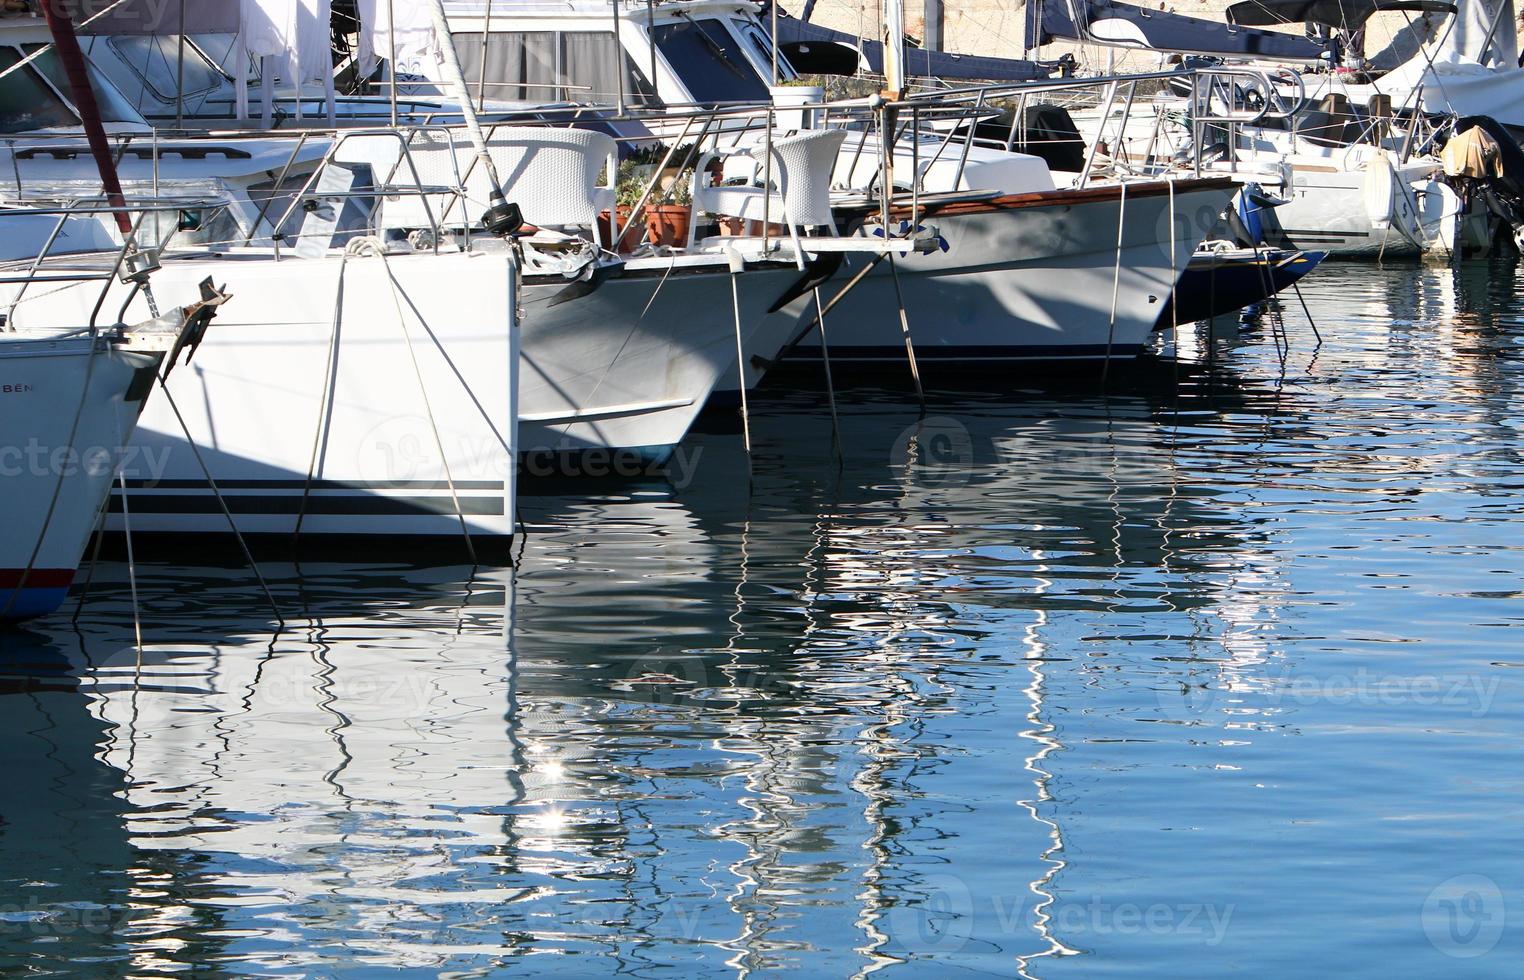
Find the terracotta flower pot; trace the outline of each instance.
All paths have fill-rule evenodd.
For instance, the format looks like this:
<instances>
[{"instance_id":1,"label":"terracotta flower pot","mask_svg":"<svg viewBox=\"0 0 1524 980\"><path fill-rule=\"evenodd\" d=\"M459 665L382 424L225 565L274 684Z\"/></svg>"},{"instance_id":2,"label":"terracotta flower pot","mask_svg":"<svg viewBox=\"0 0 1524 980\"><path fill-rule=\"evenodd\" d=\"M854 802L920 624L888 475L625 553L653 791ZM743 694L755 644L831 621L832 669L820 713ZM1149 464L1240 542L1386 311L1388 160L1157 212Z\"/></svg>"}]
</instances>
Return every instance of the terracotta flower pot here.
<instances>
[{"instance_id":1,"label":"terracotta flower pot","mask_svg":"<svg viewBox=\"0 0 1524 980\"><path fill-rule=\"evenodd\" d=\"M648 205L646 209L648 240L651 244L680 247L687 245L692 217L692 209L685 205Z\"/></svg>"},{"instance_id":2,"label":"terracotta flower pot","mask_svg":"<svg viewBox=\"0 0 1524 980\"><path fill-rule=\"evenodd\" d=\"M621 253L632 252L645 236L647 230L638 226L630 227L631 208L626 205L618 205L616 209L619 225L622 230L621 239L614 251ZM599 233L601 241L607 247L612 240L613 230L610 226L610 215L608 211L601 211L599 218Z\"/></svg>"},{"instance_id":3,"label":"terracotta flower pot","mask_svg":"<svg viewBox=\"0 0 1524 980\"><path fill-rule=\"evenodd\" d=\"M788 238L788 231L786 225L770 222L767 226L767 235L776 238ZM762 221L751 220L746 222L746 234L751 237L762 237L764 233L764 227Z\"/></svg>"}]
</instances>

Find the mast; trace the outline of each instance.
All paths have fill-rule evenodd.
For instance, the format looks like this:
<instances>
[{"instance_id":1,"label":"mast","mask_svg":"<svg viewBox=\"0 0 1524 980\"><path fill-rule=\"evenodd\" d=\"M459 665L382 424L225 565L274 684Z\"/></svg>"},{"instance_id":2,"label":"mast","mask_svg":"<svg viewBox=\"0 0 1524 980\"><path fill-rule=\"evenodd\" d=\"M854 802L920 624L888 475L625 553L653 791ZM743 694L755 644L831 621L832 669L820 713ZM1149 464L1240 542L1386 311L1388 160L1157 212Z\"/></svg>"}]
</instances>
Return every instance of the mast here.
<instances>
[{"instance_id":1,"label":"mast","mask_svg":"<svg viewBox=\"0 0 1524 980\"><path fill-rule=\"evenodd\" d=\"M70 15L62 4L42 3L41 7L61 62L65 70L75 105L79 110L90 149L100 175L109 206L124 209L114 212L117 224L123 236L130 239L133 232L133 225L125 209L126 203L83 56Z\"/></svg>"},{"instance_id":2,"label":"mast","mask_svg":"<svg viewBox=\"0 0 1524 980\"><path fill-rule=\"evenodd\" d=\"M500 236L514 233L522 223L513 206L507 204L497 169L492 159L451 35L443 0L427 0L438 44L443 61L442 68L460 106L471 141L488 180L491 206L483 217L483 223L487 230Z\"/></svg>"},{"instance_id":3,"label":"mast","mask_svg":"<svg viewBox=\"0 0 1524 980\"><path fill-rule=\"evenodd\" d=\"M884 0L884 46L883 61L884 65L886 97L897 102L905 92L904 48L904 0Z\"/></svg>"},{"instance_id":4,"label":"mast","mask_svg":"<svg viewBox=\"0 0 1524 980\"><path fill-rule=\"evenodd\" d=\"M944 47L944 11L943 0L925 0L925 23L923 45L928 51L942 51Z\"/></svg>"}]
</instances>

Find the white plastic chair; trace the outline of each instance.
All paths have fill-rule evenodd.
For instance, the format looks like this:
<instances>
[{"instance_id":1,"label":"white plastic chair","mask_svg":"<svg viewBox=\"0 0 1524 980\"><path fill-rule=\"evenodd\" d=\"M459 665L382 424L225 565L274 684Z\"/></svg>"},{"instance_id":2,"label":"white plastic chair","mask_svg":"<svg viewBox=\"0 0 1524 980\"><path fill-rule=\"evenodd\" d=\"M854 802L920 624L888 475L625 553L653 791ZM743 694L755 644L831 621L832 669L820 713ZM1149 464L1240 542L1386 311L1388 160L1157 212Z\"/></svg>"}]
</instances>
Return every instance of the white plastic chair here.
<instances>
[{"instance_id":1,"label":"white plastic chair","mask_svg":"<svg viewBox=\"0 0 1524 980\"><path fill-rule=\"evenodd\" d=\"M526 221L536 226L553 228L576 227L596 228L600 211L612 210L615 201L614 182L617 170L617 143L611 135L588 130L533 127L501 127L488 132L488 148L507 199L519 205ZM467 182L467 199L484 209L491 204L487 178L479 164ZM600 172L606 175L606 183L598 184Z\"/></svg>"},{"instance_id":2,"label":"white plastic chair","mask_svg":"<svg viewBox=\"0 0 1524 980\"><path fill-rule=\"evenodd\" d=\"M801 229L826 227L833 236L835 228L830 201L830 179L847 131L840 129L810 131L771 143L772 176L776 191L756 186L708 186L703 183L709 157L695 171L693 198L695 210L754 221L768 220L788 224L792 238L797 238ZM691 228L689 246L693 244L695 233Z\"/></svg>"},{"instance_id":3,"label":"white plastic chair","mask_svg":"<svg viewBox=\"0 0 1524 980\"><path fill-rule=\"evenodd\" d=\"M607 134L587 130L540 127L499 127L488 130L488 149L508 201L518 204L527 223L547 229L588 228L597 234L599 212L613 209L615 199L613 183L617 169L617 143ZM425 187L458 186L458 180L464 180L464 201L454 195L430 196L429 205L442 228L475 223L491 203L488 177L465 133L454 132L448 140L440 130L419 130L409 142L409 153ZM414 219L424 219L418 196L403 197L388 208L389 225L399 227L399 213ZM405 160L393 179L393 186L403 188L414 182ZM606 182L599 184L599 173L606 174Z\"/></svg>"}]
</instances>

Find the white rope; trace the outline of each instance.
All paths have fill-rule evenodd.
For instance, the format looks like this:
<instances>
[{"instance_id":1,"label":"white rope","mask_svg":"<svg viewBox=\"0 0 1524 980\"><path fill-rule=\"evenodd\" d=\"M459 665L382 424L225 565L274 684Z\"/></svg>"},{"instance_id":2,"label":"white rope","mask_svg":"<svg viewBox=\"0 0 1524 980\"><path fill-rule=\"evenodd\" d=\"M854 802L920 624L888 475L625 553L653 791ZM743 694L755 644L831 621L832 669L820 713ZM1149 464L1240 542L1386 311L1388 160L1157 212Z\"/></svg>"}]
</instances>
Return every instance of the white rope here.
<instances>
[{"instance_id":1,"label":"white rope","mask_svg":"<svg viewBox=\"0 0 1524 980\"><path fill-rule=\"evenodd\" d=\"M319 454L329 422L325 417L326 410L336 378L337 370L337 350L342 321L346 270L351 248L358 252L367 239L357 238L348 245L340 261L330 339L325 366L324 382L319 407L319 414L301 500L292 536L293 543L299 540L306 514L306 510L317 468Z\"/></svg>"},{"instance_id":2,"label":"white rope","mask_svg":"<svg viewBox=\"0 0 1524 980\"><path fill-rule=\"evenodd\" d=\"M1128 184L1124 181L1120 185L1117 246L1107 343L1102 375L1103 385L1107 379L1112 355L1119 297L1125 224L1125 208ZM1171 253L1171 270L1173 275L1174 257Z\"/></svg>"},{"instance_id":3,"label":"white rope","mask_svg":"<svg viewBox=\"0 0 1524 980\"><path fill-rule=\"evenodd\" d=\"M468 553L474 566L479 563L446 451L407 323L400 298L401 286L391 271L383 248L379 256L386 268L390 282L399 325L410 357L427 417L445 476Z\"/></svg>"}]
</instances>

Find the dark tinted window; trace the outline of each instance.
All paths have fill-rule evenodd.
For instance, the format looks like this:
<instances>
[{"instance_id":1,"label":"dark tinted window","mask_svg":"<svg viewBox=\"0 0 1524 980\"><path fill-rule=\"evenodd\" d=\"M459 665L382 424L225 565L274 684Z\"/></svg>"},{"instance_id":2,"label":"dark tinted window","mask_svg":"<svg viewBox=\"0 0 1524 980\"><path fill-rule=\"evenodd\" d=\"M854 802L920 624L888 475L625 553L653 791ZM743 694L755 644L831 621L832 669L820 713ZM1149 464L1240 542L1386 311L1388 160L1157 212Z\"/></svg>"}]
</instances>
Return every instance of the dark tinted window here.
<instances>
[{"instance_id":1,"label":"dark tinted window","mask_svg":"<svg viewBox=\"0 0 1524 980\"><path fill-rule=\"evenodd\" d=\"M174 104L179 88L182 48L179 36L129 36L125 35L110 38L111 46L159 101ZM183 48L183 91L187 96L211 91L223 83L224 77L202 55L188 39Z\"/></svg>"},{"instance_id":2,"label":"dark tinted window","mask_svg":"<svg viewBox=\"0 0 1524 980\"><path fill-rule=\"evenodd\" d=\"M88 71L102 121L106 122L143 123L142 117L112 84L90 64ZM24 46L25 54L30 55L42 51L31 64L42 72L58 91L72 98L67 76L55 50L50 46L30 44Z\"/></svg>"},{"instance_id":3,"label":"dark tinted window","mask_svg":"<svg viewBox=\"0 0 1524 980\"><path fill-rule=\"evenodd\" d=\"M11 133L47 128L78 126L78 118L30 66L14 72L0 80L0 131ZM21 60L21 54L13 47L0 47L0 71L11 68Z\"/></svg>"},{"instance_id":4,"label":"dark tinted window","mask_svg":"<svg viewBox=\"0 0 1524 980\"><path fill-rule=\"evenodd\" d=\"M756 72L724 25L713 19L701 19L656 26L655 33L657 46L684 83L694 100L701 103L715 103L767 101L770 97L768 85Z\"/></svg>"}]
</instances>

